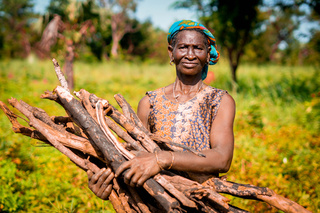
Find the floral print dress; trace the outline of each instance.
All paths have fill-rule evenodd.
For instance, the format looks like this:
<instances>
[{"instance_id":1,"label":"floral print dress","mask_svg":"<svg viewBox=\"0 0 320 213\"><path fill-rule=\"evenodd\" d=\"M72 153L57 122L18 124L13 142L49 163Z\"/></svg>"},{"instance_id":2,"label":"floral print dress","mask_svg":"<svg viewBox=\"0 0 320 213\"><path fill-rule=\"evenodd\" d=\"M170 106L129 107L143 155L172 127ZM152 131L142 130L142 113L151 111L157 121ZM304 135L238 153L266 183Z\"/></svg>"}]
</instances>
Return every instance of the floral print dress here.
<instances>
[{"instance_id":1,"label":"floral print dress","mask_svg":"<svg viewBox=\"0 0 320 213\"><path fill-rule=\"evenodd\" d=\"M151 91L146 93L149 97L151 109L148 119L151 132L164 138L172 140L173 142L185 145L199 151L210 149L210 131L213 120L214 120L220 105L221 100L223 96L227 91L214 88L210 86L207 86L199 91L197 95L189 100L181 103L174 102L167 98L164 92L164 88L160 88L154 91Z\"/></svg>"}]
</instances>

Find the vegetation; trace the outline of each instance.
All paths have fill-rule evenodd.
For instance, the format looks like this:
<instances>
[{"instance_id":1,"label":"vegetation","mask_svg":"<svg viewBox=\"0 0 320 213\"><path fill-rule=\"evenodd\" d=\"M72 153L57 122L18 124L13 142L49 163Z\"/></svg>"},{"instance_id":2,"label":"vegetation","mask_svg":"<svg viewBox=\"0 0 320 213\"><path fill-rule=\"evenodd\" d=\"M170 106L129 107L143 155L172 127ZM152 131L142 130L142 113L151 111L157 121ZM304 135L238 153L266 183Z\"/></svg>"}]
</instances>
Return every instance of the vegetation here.
<instances>
[{"instance_id":1,"label":"vegetation","mask_svg":"<svg viewBox=\"0 0 320 213\"><path fill-rule=\"evenodd\" d=\"M167 62L165 37L160 37L167 33L159 29L155 29L149 21L141 22L135 18L135 10L140 1L132 0L51 0L49 5L44 14L34 14L33 9L33 0L19 0L14 2L7 0L0 0L0 58L26 58L32 53L36 53L40 56L49 54L53 57L59 56L64 58L74 54L75 60L109 60L114 58L127 60L138 59L143 61L151 59L160 62ZM310 44L320 42L318 37L320 15L319 14L319 0L299 0L291 1L281 0L263 1L259 0L251 1L234 1L230 2L217 0L204 1L184 0L172 5L176 8L186 8L191 10L213 33L216 37L219 51L228 57L234 80L236 79L236 71L241 61L263 63L270 62L284 64L302 64L317 63L320 52ZM309 32L310 45L300 42L299 38L306 35L294 36L301 25L310 26L310 22L313 27ZM45 33L47 27L58 14L60 21L55 22L56 27L51 27L50 33ZM38 43L45 40L44 46L50 46L49 50Z\"/></svg>"},{"instance_id":2,"label":"vegetation","mask_svg":"<svg viewBox=\"0 0 320 213\"><path fill-rule=\"evenodd\" d=\"M237 102L237 112L235 124L235 149L232 167L228 174L227 180L269 187L278 193L295 201L314 212L320 210L320 186L318 182L320 138L320 81L319 74L320 40L319 27L310 32L310 40L306 43L301 43L294 33L301 24L310 23L319 25L319 0L269 1L240 1L240 6L231 8L217 0L203 1L185 0L173 5L177 7L190 8L205 23L214 23L213 29L221 56L220 62L210 69L214 72L215 81L211 83L215 87L228 90ZM56 104L47 100L41 100L40 95L47 89L52 90L58 83L51 62L37 58L55 57L64 67L73 67L75 90L83 88L109 100L115 107L114 94L121 93L135 109L146 91L164 86L174 81L174 68L168 65L166 32L154 28L149 21L142 23L135 19L134 12L139 1L131 0L64 0L52 0L45 14L34 14L32 0L0 0L0 100L5 101L11 97L21 99L34 106L44 109L51 115L61 115L65 112ZM0 212L113 212L111 205L95 197L87 187L87 179L86 174L53 148L21 135L14 134L5 115L0 112ZM277 212L261 202L232 198L231 204L255 212ZM230 72L230 63L227 59L228 49L233 48L233 54L239 57L234 64L234 77ZM244 17L242 6L249 9ZM51 36L42 36L46 30ZM255 7L246 7L247 3ZM242 33L241 37L234 32ZM244 21L238 17L249 19ZM243 44L238 46L234 42ZM237 78L236 84L232 80Z\"/></svg>"},{"instance_id":3,"label":"vegetation","mask_svg":"<svg viewBox=\"0 0 320 213\"><path fill-rule=\"evenodd\" d=\"M268 187L280 194L297 202L313 212L317 212L320 207L320 186L318 181L320 141L320 79L316 77L316 70L312 67L303 66L297 67L274 65L267 65L259 66L247 64L240 67L237 87L232 85L227 61L222 60L217 64L209 69L215 73L216 80L210 85L228 90L237 103L237 111L235 123L235 149L233 163L231 169L227 174L228 180ZM8 119L0 111L0 186L0 211L9 212L35 212L39 211L58 212L114 212L109 202L100 200L88 189L86 174L55 149L39 142L17 134L13 133ZM121 61L104 63L75 63L75 71L76 91L84 88L108 100L115 106L117 105L113 98L114 93L121 93L135 109L139 101L147 90L151 90L172 83L175 77L173 67L151 63L133 63ZM11 97L23 100L31 105L42 108L50 115L62 115L63 111L57 104L48 100L40 100L40 95L47 89L52 90L58 84L51 61L35 61L20 60L4 61L0 62L0 98L4 102ZM261 202L232 198L232 204L253 212L277 212Z\"/></svg>"}]
</instances>

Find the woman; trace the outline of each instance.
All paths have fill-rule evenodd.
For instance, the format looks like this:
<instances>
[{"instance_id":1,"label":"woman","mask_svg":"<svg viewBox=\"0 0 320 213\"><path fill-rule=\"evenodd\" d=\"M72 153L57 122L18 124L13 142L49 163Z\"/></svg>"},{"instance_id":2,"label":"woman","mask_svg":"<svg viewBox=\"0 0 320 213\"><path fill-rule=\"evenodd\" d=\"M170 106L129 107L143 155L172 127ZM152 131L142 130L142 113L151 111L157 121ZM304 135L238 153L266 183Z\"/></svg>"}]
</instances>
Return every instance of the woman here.
<instances>
[{"instance_id":1,"label":"woman","mask_svg":"<svg viewBox=\"0 0 320 213\"><path fill-rule=\"evenodd\" d=\"M153 133L172 140L177 143L181 143L204 153L207 157L200 157L188 152L178 152L160 151L156 153L139 153L135 158L122 164L114 174L108 169L103 169L94 175L88 170L89 187L97 196L103 199L107 199L112 188L111 181L114 177L118 177L123 171L128 170L124 177L124 182L129 185L139 187L149 178L163 170L170 169L186 172L194 179L201 174L208 174L216 176L229 170L232 160L234 144L233 127L235 112L235 104L233 98L225 91L214 88L204 84L202 80L206 78L209 64L213 65L218 61L219 56L213 35L202 25L196 22L188 20L183 20L174 23L169 30L168 39L168 51L170 59L170 64L174 63L176 67L176 78L175 82L165 87L149 92L139 102L137 114L145 126Z\"/></svg>"}]
</instances>

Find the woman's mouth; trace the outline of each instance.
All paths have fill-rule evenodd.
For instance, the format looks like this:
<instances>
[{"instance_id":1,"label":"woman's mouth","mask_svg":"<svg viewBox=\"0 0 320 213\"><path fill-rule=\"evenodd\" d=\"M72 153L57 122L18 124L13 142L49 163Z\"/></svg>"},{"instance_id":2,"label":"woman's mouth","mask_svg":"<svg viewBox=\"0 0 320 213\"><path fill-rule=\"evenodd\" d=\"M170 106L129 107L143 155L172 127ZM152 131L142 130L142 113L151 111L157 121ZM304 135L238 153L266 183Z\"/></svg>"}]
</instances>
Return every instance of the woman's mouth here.
<instances>
[{"instance_id":1,"label":"woman's mouth","mask_svg":"<svg viewBox=\"0 0 320 213\"><path fill-rule=\"evenodd\" d=\"M184 62L182 63L184 67L189 68L193 68L197 66L197 63L188 62Z\"/></svg>"}]
</instances>

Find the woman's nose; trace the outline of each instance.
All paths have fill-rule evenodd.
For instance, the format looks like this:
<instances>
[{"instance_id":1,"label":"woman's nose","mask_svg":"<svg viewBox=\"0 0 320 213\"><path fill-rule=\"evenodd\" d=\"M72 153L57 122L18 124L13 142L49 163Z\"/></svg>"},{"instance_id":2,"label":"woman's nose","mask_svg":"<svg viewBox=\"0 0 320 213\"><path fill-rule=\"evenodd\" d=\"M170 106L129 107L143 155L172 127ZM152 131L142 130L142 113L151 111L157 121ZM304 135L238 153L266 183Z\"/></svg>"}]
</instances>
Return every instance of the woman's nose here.
<instances>
[{"instance_id":1,"label":"woman's nose","mask_svg":"<svg viewBox=\"0 0 320 213\"><path fill-rule=\"evenodd\" d=\"M194 48L190 47L188 47L187 51L186 56L189 60L193 60L196 56L195 55Z\"/></svg>"}]
</instances>

